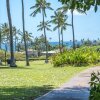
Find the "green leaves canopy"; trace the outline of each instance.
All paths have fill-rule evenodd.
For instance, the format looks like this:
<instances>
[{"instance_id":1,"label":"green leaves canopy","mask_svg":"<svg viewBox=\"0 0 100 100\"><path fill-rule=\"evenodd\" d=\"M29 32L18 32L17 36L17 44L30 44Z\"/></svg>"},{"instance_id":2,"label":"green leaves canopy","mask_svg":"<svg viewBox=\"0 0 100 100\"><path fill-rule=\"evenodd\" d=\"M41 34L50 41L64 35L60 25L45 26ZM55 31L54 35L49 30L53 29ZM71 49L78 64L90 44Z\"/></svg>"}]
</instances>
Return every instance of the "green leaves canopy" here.
<instances>
[{"instance_id":1,"label":"green leaves canopy","mask_svg":"<svg viewBox=\"0 0 100 100\"><path fill-rule=\"evenodd\" d=\"M100 0L57 0L63 3L61 4L70 4L69 10L70 9L74 9L79 8L84 10L85 11L90 10L91 6L94 6L94 11L96 12L98 8L98 7L100 4Z\"/></svg>"},{"instance_id":2,"label":"green leaves canopy","mask_svg":"<svg viewBox=\"0 0 100 100\"><path fill-rule=\"evenodd\" d=\"M36 26L39 28L38 31L42 31L44 28L49 31L53 31L48 27L52 27L51 26L49 23L51 22L47 21L43 22L45 23L41 22L40 21L40 25Z\"/></svg>"},{"instance_id":3,"label":"green leaves canopy","mask_svg":"<svg viewBox=\"0 0 100 100\"><path fill-rule=\"evenodd\" d=\"M41 13L42 11L43 10L45 14L46 17L46 12L45 11L46 9L53 10L50 6L51 4L46 2L46 0L36 0L36 4L29 9L34 9L34 10L31 14L31 16L35 17L37 14L37 13Z\"/></svg>"}]
</instances>

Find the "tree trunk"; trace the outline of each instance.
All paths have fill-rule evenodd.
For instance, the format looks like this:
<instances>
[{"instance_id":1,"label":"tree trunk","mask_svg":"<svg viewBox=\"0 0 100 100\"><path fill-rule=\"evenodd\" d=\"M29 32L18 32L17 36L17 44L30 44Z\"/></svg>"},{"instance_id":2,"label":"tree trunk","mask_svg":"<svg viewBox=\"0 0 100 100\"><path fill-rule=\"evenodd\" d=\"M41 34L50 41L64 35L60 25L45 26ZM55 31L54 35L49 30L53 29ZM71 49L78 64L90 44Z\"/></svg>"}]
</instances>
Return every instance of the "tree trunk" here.
<instances>
[{"instance_id":1,"label":"tree trunk","mask_svg":"<svg viewBox=\"0 0 100 100\"><path fill-rule=\"evenodd\" d=\"M45 20L44 19L44 10L42 9L43 20L44 32L45 40L46 52L46 58L45 63L48 63L48 50L47 41L46 32L44 24Z\"/></svg>"},{"instance_id":2,"label":"tree trunk","mask_svg":"<svg viewBox=\"0 0 100 100\"><path fill-rule=\"evenodd\" d=\"M7 9L8 19L10 31L10 50L11 56L10 63L10 67L16 67L14 56L13 45L13 38L12 27L12 23L10 11L10 7L9 0L6 0L6 5Z\"/></svg>"},{"instance_id":3,"label":"tree trunk","mask_svg":"<svg viewBox=\"0 0 100 100\"><path fill-rule=\"evenodd\" d=\"M73 40L73 48L75 51L75 37L74 30L73 17L73 10L71 10L72 20L72 28Z\"/></svg>"},{"instance_id":4,"label":"tree trunk","mask_svg":"<svg viewBox=\"0 0 100 100\"><path fill-rule=\"evenodd\" d=\"M63 32L61 33L62 35L62 50L64 46L63 43Z\"/></svg>"},{"instance_id":5,"label":"tree trunk","mask_svg":"<svg viewBox=\"0 0 100 100\"><path fill-rule=\"evenodd\" d=\"M1 48L1 37L2 39L1 34L1 27L0 30L0 50Z\"/></svg>"},{"instance_id":6,"label":"tree trunk","mask_svg":"<svg viewBox=\"0 0 100 100\"><path fill-rule=\"evenodd\" d=\"M17 43L16 33L17 35L16 30L15 28L15 53L16 51L16 43L17 45L16 41Z\"/></svg>"},{"instance_id":7,"label":"tree trunk","mask_svg":"<svg viewBox=\"0 0 100 100\"><path fill-rule=\"evenodd\" d=\"M5 42L5 67L7 64L6 65L7 58L7 44Z\"/></svg>"},{"instance_id":8,"label":"tree trunk","mask_svg":"<svg viewBox=\"0 0 100 100\"><path fill-rule=\"evenodd\" d=\"M24 14L24 4L23 0L22 1L22 17L23 29L24 41L25 47L26 59L26 66L29 66L29 61L27 48L26 38L25 33L25 27Z\"/></svg>"},{"instance_id":9,"label":"tree trunk","mask_svg":"<svg viewBox=\"0 0 100 100\"><path fill-rule=\"evenodd\" d=\"M58 27L58 37L59 37L59 49L61 54L61 45L60 45L60 28ZM59 26L59 25L58 25Z\"/></svg>"}]
</instances>

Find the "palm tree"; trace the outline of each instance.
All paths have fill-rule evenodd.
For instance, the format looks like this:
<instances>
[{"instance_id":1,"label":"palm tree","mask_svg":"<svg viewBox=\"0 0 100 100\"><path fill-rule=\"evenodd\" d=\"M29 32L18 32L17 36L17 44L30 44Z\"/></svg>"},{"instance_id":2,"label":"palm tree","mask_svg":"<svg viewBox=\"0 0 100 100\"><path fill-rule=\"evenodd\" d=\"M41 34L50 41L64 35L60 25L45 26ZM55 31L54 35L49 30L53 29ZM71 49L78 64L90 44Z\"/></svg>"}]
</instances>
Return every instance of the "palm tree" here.
<instances>
[{"instance_id":1,"label":"palm tree","mask_svg":"<svg viewBox=\"0 0 100 100\"><path fill-rule=\"evenodd\" d=\"M26 66L29 66L29 62L28 53L26 40L25 35L25 26L24 13L24 4L23 0L21 0L22 2L22 17L23 29L24 41L25 46L26 58Z\"/></svg>"},{"instance_id":2,"label":"palm tree","mask_svg":"<svg viewBox=\"0 0 100 100\"><path fill-rule=\"evenodd\" d=\"M48 24L51 22L47 21L45 22L40 22L40 25L36 26L39 27L38 31L40 31L44 30L45 43L46 49L46 58L45 62L48 63L48 48L47 41L46 30L51 31L53 31L48 27L50 27L52 26Z\"/></svg>"},{"instance_id":3,"label":"palm tree","mask_svg":"<svg viewBox=\"0 0 100 100\"><path fill-rule=\"evenodd\" d=\"M74 17L74 13L73 15L74 11L75 10L76 10L80 13L85 13L85 11L83 11L81 7L82 5L83 4L77 1L76 3L75 0L69 0L67 1L66 2L61 8L58 8L58 10L63 10L64 14L65 13L69 10L71 11L71 17L72 15L71 20L72 29L73 39L73 48L75 51L75 38L74 25L74 21L73 23ZM58 0L62 2L64 1L62 0Z\"/></svg>"},{"instance_id":4,"label":"palm tree","mask_svg":"<svg viewBox=\"0 0 100 100\"><path fill-rule=\"evenodd\" d=\"M25 36L26 42L29 46L33 41L33 37L34 38L32 35L32 33L28 33L28 31L25 31ZM22 36L21 41L22 43L24 39L24 35L20 34ZM28 50L28 45L27 48Z\"/></svg>"},{"instance_id":5,"label":"palm tree","mask_svg":"<svg viewBox=\"0 0 100 100\"><path fill-rule=\"evenodd\" d=\"M68 17L61 12L61 11L54 12L55 15L50 17L53 19L50 21L56 25L54 29L53 28L54 32L57 28L58 29L58 33L59 41L59 49L61 54L61 49L60 36L61 31L60 30L63 20L67 18Z\"/></svg>"},{"instance_id":6,"label":"palm tree","mask_svg":"<svg viewBox=\"0 0 100 100\"><path fill-rule=\"evenodd\" d=\"M10 42L10 38L9 27L7 23L5 23L1 25L2 29L2 38L4 43L6 39L7 48L6 48L8 52L8 45Z\"/></svg>"},{"instance_id":7,"label":"palm tree","mask_svg":"<svg viewBox=\"0 0 100 100\"><path fill-rule=\"evenodd\" d=\"M46 0L36 0L36 2L35 6L33 6L29 9L35 9L33 12L32 14L31 12L31 16L34 16L32 17L36 16L37 13L42 13L43 21L43 27L45 39L45 43L46 43L46 38L45 25L45 21L46 13L46 9L53 10L50 6L51 4L46 2ZM47 53L46 55L46 58L45 63L48 63L47 57ZM47 51L47 45L46 47L46 53ZM47 44L45 44L45 45L46 45Z\"/></svg>"},{"instance_id":8,"label":"palm tree","mask_svg":"<svg viewBox=\"0 0 100 100\"><path fill-rule=\"evenodd\" d=\"M63 30L64 32L67 28L67 26L71 26L71 24L69 24L65 21L67 21L67 19L65 19L62 21L61 28L62 40L62 49L64 47L63 42Z\"/></svg>"},{"instance_id":9,"label":"palm tree","mask_svg":"<svg viewBox=\"0 0 100 100\"><path fill-rule=\"evenodd\" d=\"M17 34L19 30L17 31L16 27L13 27L14 40L15 50L16 53L16 46L17 42L16 44L18 38Z\"/></svg>"},{"instance_id":10,"label":"palm tree","mask_svg":"<svg viewBox=\"0 0 100 100\"><path fill-rule=\"evenodd\" d=\"M14 56L13 45L13 39L12 26L12 21L10 11L10 7L9 0L6 0L6 5L8 18L9 25L10 33L10 51L11 57L10 61L11 59L10 63L10 67L16 67Z\"/></svg>"}]
</instances>

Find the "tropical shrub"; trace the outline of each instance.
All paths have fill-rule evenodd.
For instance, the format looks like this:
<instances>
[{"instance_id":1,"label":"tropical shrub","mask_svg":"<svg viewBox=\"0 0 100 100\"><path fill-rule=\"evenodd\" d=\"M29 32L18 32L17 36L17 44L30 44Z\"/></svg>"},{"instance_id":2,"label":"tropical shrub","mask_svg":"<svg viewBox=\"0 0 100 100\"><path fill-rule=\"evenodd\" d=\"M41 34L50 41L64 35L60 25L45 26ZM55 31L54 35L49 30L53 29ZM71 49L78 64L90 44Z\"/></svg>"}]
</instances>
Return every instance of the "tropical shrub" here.
<instances>
[{"instance_id":1,"label":"tropical shrub","mask_svg":"<svg viewBox=\"0 0 100 100\"><path fill-rule=\"evenodd\" d=\"M90 89L90 98L88 99L93 100L100 100L100 72L96 73L93 72L91 75Z\"/></svg>"},{"instance_id":2,"label":"tropical shrub","mask_svg":"<svg viewBox=\"0 0 100 100\"><path fill-rule=\"evenodd\" d=\"M54 66L59 66L67 64L68 65L73 65L78 66L90 64L95 64L99 62L100 60L100 52L97 51L96 48L88 47L89 48L86 47L82 47L84 48L79 48L75 50L68 50L60 54L57 54L52 57L52 62Z\"/></svg>"}]
</instances>

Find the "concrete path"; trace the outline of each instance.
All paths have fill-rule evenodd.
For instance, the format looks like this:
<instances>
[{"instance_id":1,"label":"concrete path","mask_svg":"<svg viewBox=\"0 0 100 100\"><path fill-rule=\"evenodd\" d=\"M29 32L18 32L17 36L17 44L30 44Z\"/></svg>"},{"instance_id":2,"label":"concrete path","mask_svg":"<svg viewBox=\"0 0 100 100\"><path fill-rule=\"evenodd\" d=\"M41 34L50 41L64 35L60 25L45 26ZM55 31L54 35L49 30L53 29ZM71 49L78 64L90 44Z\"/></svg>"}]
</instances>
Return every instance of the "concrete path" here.
<instances>
[{"instance_id":1,"label":"concrete path","mask_svg":"<svg viewBox=\"0 0 100 100\"><path fill-rule=\"evenodd\" d=\"M100 71L100 67L93 67L91 68L90 68L80 73L69 81L69 82L64 84L64 85L57 89L55 89L44 95L34 100L88 100L89 96L89 91L90 87L88 83L89 83L91 74L94 70L94 72Z\"/></svg>"}]
</instances>

